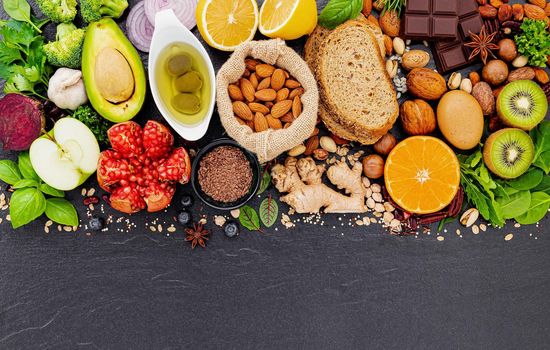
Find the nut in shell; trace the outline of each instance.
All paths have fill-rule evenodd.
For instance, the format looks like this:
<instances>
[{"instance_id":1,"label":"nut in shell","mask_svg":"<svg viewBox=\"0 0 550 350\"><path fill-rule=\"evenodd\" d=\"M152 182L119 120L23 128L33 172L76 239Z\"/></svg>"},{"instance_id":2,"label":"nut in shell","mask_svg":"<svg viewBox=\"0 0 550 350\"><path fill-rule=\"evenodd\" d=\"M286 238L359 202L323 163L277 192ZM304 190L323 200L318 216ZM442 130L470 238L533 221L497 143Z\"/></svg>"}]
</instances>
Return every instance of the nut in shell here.
<instances>
[{"instance_id":1,"label":"nut in shell","mask_svg":"<svg viewBox=\"0 0 550 350\"><path fill-rule=\"evenodd\" d=\"M426 135L431 133L437 128L437 122L433 108L426 102L420 99L410 100L406 101L401 105L400 112L400 116L403 128L406 133L413 136L416 135Z\"/></svg>"},{"instance_id":2,"label":"nut in shell","mask_svg":"<svg viewBox=\"0 0 550 350\"><path fill-rule=\"evenodd\" d=\"M419 98L427 100L438 100L447 90L446 80L439 73L427 68L415 68L407 75L407 88L411 94Z\"/></svg>"},{"instance_id":3,"label":"nut in shell","mask_svg":"<svg viewBox=\"0 0 550 350\"><path fill-rule=\"evenodd\" d=\"M453 72L449 78L447 85L450 90L454 90L459 88L462 81L462 78L461 73L457 72Z\"/></svg>"},{"instance_id":4,"label":"nut in shell","mask_svg":"<svg viewBox=\"0 0 550 350\"><path fill-rule=\"evenodd\" d=\"M392 79L397 75L398 67L398 62L394 60L387 60L386 63L386 69L390 78Z\"/></svg>"},{"instance_id":5,"label":"nut in shell","mask_svg":"<svg viewBox=\"0 0 550 350\"><path fill-rule=\"evenodd\" d=\"M464 226L466 227L470 227L478 220L479 216L479 211L475 208L471 208L464 212L460 219L460 223Z\"/></svg>"},{"instance_id":6,"label":"nut in shell","mask_svg":"<svg viewBox=\"0 0 550 350\"><path fill-rule=\"evenodd\" d=\"M402 65L405 69L410 70L417 68L423 68L428 64L430 59L430 55L426 52L422 50L412 50L403 54L402 61Z\"/></svg>"}]
</instances>

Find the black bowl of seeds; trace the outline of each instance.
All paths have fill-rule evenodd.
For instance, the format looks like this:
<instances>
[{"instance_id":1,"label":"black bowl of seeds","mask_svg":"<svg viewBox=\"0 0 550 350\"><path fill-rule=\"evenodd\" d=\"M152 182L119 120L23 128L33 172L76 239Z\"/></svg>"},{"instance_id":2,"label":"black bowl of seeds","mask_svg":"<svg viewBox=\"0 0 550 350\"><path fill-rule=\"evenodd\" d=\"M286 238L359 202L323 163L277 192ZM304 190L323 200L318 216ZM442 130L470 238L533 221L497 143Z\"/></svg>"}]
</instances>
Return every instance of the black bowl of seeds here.
<instances>
[{"instance_id":1,"label":"black bowl of seeds","mask_svg":"<svg viewBox=\"0 0 550 350\"><path fill-rule=\"evenodd\" d=\"M261 170L256 156L242 147L235 141L228 139L218 139L200 150L193 161L191 182L196 195L206 204L218 210L232 210L241 207L253 197L259 188Z\"/></svg>"}]
</instances>

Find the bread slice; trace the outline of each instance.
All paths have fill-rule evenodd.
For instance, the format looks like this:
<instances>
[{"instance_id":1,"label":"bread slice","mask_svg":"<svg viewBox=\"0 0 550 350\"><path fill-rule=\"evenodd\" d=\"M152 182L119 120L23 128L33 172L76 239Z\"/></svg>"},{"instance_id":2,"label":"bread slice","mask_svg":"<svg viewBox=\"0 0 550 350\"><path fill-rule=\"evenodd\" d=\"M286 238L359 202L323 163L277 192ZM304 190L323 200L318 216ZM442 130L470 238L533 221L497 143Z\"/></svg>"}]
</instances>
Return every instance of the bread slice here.
<instances>
[{"instance_id":1,"label":"bread slice","mask_svg":"<svg viewBox=\"0 0 550 350\"><path fill-rule=\"evenodd\" d=\"M352 141L358 141L365 144L372 144L386 133L394 124L398 116L399 107L393 85L386 71L384 62L380 54L380 48L374 35L367 25L360 21L348 21L329 33L321 46L317 64L317 72L321 98L333 128L338 124L346 131L353 135Z\"/></svg>"},{"instance_id":2,"label":"bread slice","mask_svg":"<svg viewBox=\"0 0 550 350\"><path fill-rule=\"evenodd\" d=\"M349 130L345 127L336 121L331 114L323 104L319 104L319 115L325 125L330 132L334 134L343 139L350 141L359 141L364 144L373 144L377 142L383 135L372 135L369 133L365 133L361 134L360 141L353 131Z\"/></svg>"}]
</instances>

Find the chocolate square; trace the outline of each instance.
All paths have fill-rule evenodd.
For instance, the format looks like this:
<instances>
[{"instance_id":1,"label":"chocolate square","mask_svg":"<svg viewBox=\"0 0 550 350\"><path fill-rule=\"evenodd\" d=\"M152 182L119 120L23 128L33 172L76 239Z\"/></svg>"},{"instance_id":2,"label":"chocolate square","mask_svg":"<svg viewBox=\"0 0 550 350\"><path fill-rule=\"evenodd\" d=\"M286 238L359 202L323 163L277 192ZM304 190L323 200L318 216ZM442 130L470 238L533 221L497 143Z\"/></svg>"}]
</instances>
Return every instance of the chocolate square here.
<instances>
[{"instance_id":1,"label":"chocolate square","mask_svg":"<svg viewBox=\"0 0 550 350\"><path fill-rule=\"evenodd\" d=\"M408 39L413 39L430 40L455 38L457 36L458 12L458 0L408 0L406 6L403 24L403 36Z\"/></svg>"}]
</instances>

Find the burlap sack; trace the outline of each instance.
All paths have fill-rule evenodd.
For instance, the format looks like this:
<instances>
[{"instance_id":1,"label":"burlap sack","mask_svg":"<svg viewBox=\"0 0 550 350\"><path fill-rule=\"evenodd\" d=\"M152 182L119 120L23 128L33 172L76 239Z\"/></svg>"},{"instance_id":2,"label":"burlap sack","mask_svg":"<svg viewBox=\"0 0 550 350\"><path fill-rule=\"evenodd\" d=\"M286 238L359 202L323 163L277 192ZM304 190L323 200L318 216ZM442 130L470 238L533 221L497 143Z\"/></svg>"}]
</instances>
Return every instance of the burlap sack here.
<instances>
[{"instance_id":1,"label":"burlap sack","mask_svg":"<svg viewBox=\"0 0 550 350\"><path fill-rule=\"evenodd\" d=\"M229 136L234 139L245 148L255 153L261 163L269 161L283 153L300 144L311 135L316 125L318 106L318 93L316 81L304 60L292 49L285 45L284 41L276 39L274 40L254 41L241 45L231 56L218 72L217 79L217 106L221 121ZM252 57L287 70L295 79L301 83L305 91L301 98L303 105L302 114L286 129L274 130L270 129L256 134L249 126L239 124L234 115L232 108L232 103L228 94L228 85L237 82L246 69L244 61L248 57Z\"/></svg>"}]
</instances>

